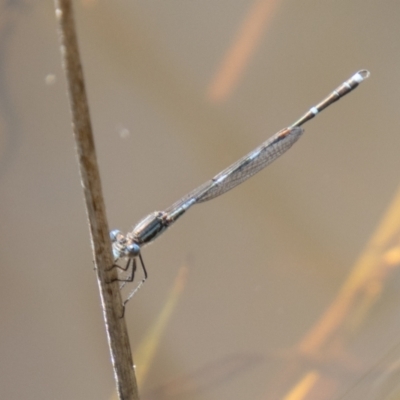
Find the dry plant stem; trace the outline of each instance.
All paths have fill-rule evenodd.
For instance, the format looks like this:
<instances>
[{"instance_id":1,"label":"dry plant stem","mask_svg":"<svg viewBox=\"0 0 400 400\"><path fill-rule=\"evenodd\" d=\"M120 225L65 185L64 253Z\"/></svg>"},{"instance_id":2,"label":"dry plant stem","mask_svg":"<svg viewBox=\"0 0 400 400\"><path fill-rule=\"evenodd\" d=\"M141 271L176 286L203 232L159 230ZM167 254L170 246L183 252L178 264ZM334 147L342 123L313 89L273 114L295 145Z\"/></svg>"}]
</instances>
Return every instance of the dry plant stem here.
<instances>
[{"instance_id":1,"label":"dry plant stem","mask_svg":"<svg viewBox=\"0 0 400 400\"><path fill-rule=\"evenodd\" d=\"M119 397L124 400L139 399L130 346L125 321L121 316L122 311L120 294L117 282L110 284L109 280L113 278L115 270L108 271L113 261L100 179L96 158L82 69L80 61L73 17L72 5L70 0L55 0L56 14L57 19L63 64L66 75L70 105L72 114L72 122L81 177L90 229L98 282L110 351Z\"/></svg>"}]
</instances>

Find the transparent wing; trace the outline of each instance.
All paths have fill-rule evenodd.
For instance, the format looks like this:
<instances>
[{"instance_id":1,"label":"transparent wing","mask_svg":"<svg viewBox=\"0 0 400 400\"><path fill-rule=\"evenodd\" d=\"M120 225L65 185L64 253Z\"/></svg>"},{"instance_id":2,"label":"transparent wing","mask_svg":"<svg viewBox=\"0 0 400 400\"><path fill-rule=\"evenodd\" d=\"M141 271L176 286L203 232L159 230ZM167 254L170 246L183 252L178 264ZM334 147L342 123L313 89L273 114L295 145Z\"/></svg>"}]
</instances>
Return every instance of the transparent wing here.
<instances>
[{"instance_id":1,"label":"transparent wing","mask_svg":"<svg viewBox=\"0 0 400 400\"><path fill-rule=\"evenodd\" d=\"M210 200L219 196L232 189L252 176L267 166L289 149L298 139L304 131L301 127L285 128L279 132L245 156L218 174L212 179L203 184L175 203L164 212L170 213L188 203L194 204Z\"/></svg>"}]
</instances>

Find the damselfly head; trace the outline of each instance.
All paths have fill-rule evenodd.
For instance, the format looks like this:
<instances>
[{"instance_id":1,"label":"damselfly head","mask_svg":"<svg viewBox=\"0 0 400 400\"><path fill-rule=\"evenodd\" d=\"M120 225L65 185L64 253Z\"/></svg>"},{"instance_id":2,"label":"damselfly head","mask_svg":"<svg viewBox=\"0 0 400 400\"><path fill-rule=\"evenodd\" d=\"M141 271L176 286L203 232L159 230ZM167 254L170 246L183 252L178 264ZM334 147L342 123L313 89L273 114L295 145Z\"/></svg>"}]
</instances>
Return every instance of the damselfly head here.
<instances>
[{"instance_id":1,"label":"damselfly head","mask_svg":"<svg viewBox=\"0 0 400 400\"><path fill-rule=\"evenodd\" d=\"M112 246L113 254L115 259L123 258L124 257L133 258L139 255L140 251L140 245L135 242L130 236L131 235L125 236L120 230L112 230L110 233L110 238L112 242Z\"/></svg>"}]
</instances>

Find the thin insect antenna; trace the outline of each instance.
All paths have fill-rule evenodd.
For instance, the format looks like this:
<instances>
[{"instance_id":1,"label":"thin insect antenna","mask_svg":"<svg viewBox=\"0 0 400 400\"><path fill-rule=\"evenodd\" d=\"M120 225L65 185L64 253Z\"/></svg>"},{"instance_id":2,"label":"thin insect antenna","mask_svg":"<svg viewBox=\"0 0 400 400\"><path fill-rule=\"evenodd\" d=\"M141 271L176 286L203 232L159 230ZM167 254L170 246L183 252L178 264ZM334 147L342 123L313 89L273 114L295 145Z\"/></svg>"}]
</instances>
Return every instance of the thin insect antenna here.
<instances>
[{"instance_id":1,"label":"thin insect antenna","mask_svg":"<svg viewBox=\"0 0 400 400\"><path fill-rule=\"evenodd\" d=\"M299 127L309 120L313 118L320 112L330 105L338 100L355 89L358 85L370 76L370 72L366 70L360 70L349 79L342 84L337 88L328 96L322 101L320 103L313 107L299 119L295 123L290 126L290 128Z\"/></svg>"}]
</instances>

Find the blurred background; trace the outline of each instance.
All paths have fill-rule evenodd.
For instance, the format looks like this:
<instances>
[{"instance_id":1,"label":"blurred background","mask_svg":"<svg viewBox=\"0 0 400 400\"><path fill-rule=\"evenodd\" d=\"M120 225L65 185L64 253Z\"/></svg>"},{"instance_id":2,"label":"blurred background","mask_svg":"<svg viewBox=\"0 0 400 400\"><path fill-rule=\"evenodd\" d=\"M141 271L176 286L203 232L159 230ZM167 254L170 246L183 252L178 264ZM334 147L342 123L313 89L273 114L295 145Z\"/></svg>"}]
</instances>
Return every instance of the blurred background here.
<instances>
[{"instance_id":1,"label":"blurred background","mask_svg":"<svg viewBox=\"0 0 400 400\"><path fill-rule=\"evenodd\" d=\"M399 191L400 149L400 2L394 1L337 0L333 2L281 0L123 1L77 0L73 3L110 228L127 231L148 213L165 208L294 121L359 69L370 69L371 77L357 89L304 126L307 132L286 155L247 182L219 198L192 208L175 226L142 251L150 279L129 304L126 313L142 399L285 399L396 399L400 397L400 196ZM0 15L0 214L1 264L0 397L10 399L114 399L114 382L103 322L77 165L52 2L2 1Z\"/></svg>"}]
</instances>

